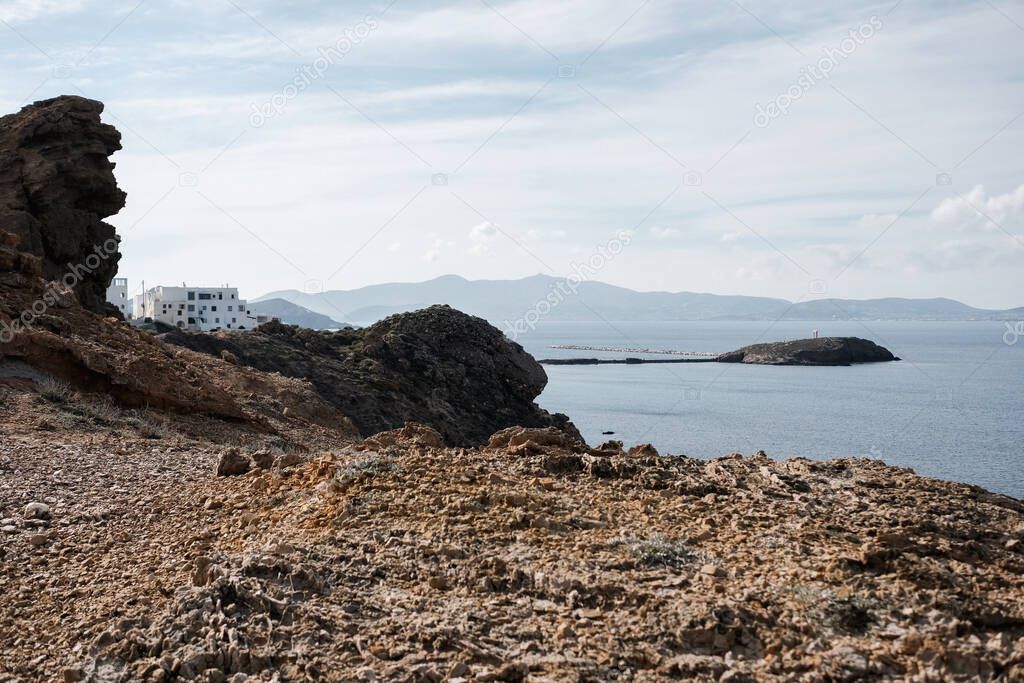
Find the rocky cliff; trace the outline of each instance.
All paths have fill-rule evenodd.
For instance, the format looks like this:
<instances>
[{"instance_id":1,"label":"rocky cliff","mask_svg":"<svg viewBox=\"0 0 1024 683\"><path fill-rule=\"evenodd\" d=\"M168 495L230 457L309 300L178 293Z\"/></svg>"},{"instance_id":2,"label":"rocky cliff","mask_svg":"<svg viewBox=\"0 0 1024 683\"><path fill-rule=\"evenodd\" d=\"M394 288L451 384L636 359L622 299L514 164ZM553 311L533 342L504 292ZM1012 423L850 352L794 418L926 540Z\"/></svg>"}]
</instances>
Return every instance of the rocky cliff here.
<instances>
[{"instance_id":1,"label":"rocky cliff","mask_svg":"<svg viewBox=\"0 0 1024 683\"><path fill-rule=\"evenodd\" d=\"M63 281L73 289L82 305L90 311L112 315L120 314L105 302L106 289L117 270L119 241L113 227L102 220L116 213L125 205L125 194L116 185L109 156L121 148L119 131L100 121L103 104L79 97L65 96L30 104L18 113L0 118L0 229L17 236L17 249L40 259L42 276L51 281Z\"/></svg>"},{"instance_id":2,"label":"rocky cliff","mask_svg":"<svg viewBox=\"0 0 1024 683\"><path fill-rule=\"evenodd\" d=\"M892 361L900 360L887 349L869 340L853 337L830 337L824 338L758 344L749 346L718 356L717 362L780 365L846 366L851 364Z\"/></svg>"},{"instance_id":3,"label":"rocky cliff","mask_svg":"<svg viewBox=\"0 0 1024 683\"><path fill-rule=\"evenodd\" d=\"M319 333L274 323L243 335L169 335L172 346L106 315L105 290L117 268L119 239L112 227L101 220L122 208L125 195L117 186L108 156L120 147L118 131L100 121L103 104L72 96L37 103L0 120L0 313L0 363L22 363L39 376L52 376L78 390L109 397L120 405L192 413L245 422L260 430L286 430L295 420L353 433L351 419L364 436L417 420L439 430L450 444L482 443L499 428L515 425L572 427L564 416L550 416L532 402L546 384L546 374L530 356L485 322L443 307L391 318L366 330Z\"/></svg>"},{"instance_id":4,"label":"rocky cliff","mask_svg":"<svg viewBox=\"0 0 1024 683\"><path fill-rule=\"evenodd\" d=\"M444 306L435 306L415 312L393 316L364 329L320 332L274 323L243 333L194 334L176 331L160 336L166 342L217 356L228 354L242 365L310 381L322 396L351 418L364 436L403 425L411 421L426 423L439 431L450 445L474 445L483 443L497 430L514 425L535 427L557 426L579 436L567 417L543 412L534 402L548 381L543 368L519 346L485 321Z\"/></svg>"}]
</instances>

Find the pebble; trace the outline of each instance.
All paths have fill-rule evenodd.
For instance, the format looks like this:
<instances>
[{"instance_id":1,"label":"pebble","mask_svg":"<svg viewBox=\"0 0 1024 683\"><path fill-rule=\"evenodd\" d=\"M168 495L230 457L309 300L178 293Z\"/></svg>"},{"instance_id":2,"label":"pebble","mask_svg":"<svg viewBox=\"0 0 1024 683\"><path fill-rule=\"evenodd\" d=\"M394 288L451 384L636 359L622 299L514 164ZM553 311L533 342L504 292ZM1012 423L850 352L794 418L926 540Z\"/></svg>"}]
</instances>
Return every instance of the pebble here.
<instances>
[{"instance_id":1,"label":"pebble","mask_svg":"<svg viewBox=\"0 0 1024 683\"><path fill-rule=\"evenodd\" d=\"M51 513L50 507L44 503L36 502L27 504L24 510L24 519L30 519L45 520L50 519Z\"/></svg>"},{"instance_id":2,"label":"pebble","mask_svg":"<svg viewBox=\"0 0 1024 683\"><path fill-rule=\"evenodd\" d=\"M50 540L49 534L39 533L29 535L28 539L28 543L33 546L42 546L47 544Z\"/></svg>"}]
</instances>

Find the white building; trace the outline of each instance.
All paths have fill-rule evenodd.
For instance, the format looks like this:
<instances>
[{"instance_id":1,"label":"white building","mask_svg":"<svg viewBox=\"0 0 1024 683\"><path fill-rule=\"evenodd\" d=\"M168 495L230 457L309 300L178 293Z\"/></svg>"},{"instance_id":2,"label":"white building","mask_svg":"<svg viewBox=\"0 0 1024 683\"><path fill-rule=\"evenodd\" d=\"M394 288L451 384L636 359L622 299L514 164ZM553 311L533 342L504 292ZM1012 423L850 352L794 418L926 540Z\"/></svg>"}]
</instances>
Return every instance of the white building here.
<instances>
[{"instance_id":1,"label":"white building","mask_svg":"<svg viewBox=\"0 0 1024 683\"><path fill-rule=\"evenodd\" d=\"M117 308L127 320L132 317L132 306L133 302L128 297L128 282L126 278L114 278L107 289L106 296L107 302Z\"/></svg>"},{"instance_id":2,"label":"white building","mask_svg":"<svg viewBox=\"0 0 1024 683\"><path fill-rule=\"evenodd\" d=\"M147 290L133 299L133 318L138 321L153 320L184 329L201 331L226 330L244 330L254 326L254 321L249 318L246 301L239 299L237 288L223 287L172 287L158 286Z\"/></svg>"}]
</instances>

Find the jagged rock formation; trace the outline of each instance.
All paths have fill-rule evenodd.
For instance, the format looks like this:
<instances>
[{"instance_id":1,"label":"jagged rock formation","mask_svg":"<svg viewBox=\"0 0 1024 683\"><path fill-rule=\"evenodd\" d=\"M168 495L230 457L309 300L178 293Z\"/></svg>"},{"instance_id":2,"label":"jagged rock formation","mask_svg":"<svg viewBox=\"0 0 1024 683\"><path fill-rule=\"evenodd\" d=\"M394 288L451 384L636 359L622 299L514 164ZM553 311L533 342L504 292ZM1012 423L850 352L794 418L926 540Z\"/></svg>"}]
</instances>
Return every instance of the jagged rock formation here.
<instances>
[{"instance_id":1,"label":"jagged rock formation","mask_svg":"<svg viewBox=\"0 0 1024 683\"><path fill-rule=\"evenodd\" d=\"M450 445L473 445L483 443L497 430L512 426L540 427L554 426L579 436L567 417L543 412L534 402L548 381L543 368L519 346L485 321L444 306L435 306L415 312L393 316L364 329L320 332L274 323L243 333L195 334L175 331L160 336L164 341L216 356L228 352L243 365L310 381L322 396L353 420L363 436L400 427L409 421L421 422L439 431Z\"/></svg>"},{"instance_id":2,"label":"jagged rock formation","mask_svg":"<svg viewBox=\"0 0 1024 683\"><path fill-rule=\"evenodd\" d=\"M900 360L887 349L869 340L853 337L828 337L824 338L758 344L749 346L718 356L717 362L781 365L845 366L859 363L882 362Z\"/></svg>"},{"instance_id":3,"label":"jagged rock formation","mask_svg":"<svg viewBox=\"0 0 1024 683\"><path fill-rule=\"evenodd\" d=\"M91 311L113 315L120 314L105 302L106 289L117 270L119 241L112 226L102 221L123 208L126 194L117 187L113 174L114 165L107 157L121 148L119 131L101 121L102 103L75 96L64 96L28 105L18 113L0 118L0 229L18 237L17 250L39 258L42 277L71 285L82 305Z\"/></svg>"},{"instance_id":4,"label":"jagged rock formation","mask_svg":"<svg viewBox=\"0 0 1024 683\"><path fill-rule=\"evenodd\" d=\"M241 368L187 350L170 348L113 317L118 312L105 304L106 287L116 272L119 240L113 227L100 220L122 208L125 195L116 185L108 155L121 147L117 130L100 122L101 103L76 97L62 97L28 106L18 114L0 118L0 371L14 364L30 368L32 377L66 383L69 389L104 395L124 406L176 411L244 422L258 430L272 432L283 427L282 412L288 407L292 420L329 425L349 435L354 431L343 415L320 398L308 383Z\"/></svg>"}]
</instances>

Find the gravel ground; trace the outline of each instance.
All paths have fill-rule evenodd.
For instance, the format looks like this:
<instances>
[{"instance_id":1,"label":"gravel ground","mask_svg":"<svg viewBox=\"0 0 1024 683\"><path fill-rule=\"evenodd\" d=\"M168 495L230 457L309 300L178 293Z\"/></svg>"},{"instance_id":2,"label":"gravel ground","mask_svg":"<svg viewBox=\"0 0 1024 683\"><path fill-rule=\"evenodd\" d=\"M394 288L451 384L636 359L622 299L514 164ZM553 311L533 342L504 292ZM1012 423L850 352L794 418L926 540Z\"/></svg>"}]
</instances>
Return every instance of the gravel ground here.
<instances>
[{"instance_id":1,"label":"gravel ground","mask_svg":"<svg viewBox=\"0 0 1024 683\"><path fill-rule=\"evenodd\" d=\"M613 443L596 452L542 429L505 432L484 449L444 449L430 429L410 429L311 453L276 450L245 435L237 450L168 433L157 439L63 422L69 407L9 393L3 439L0 446L0 516L4 518L0 587L0 680L203 681L283 680L487 681L836 680L1023 680L1024 671L1024 505L965 485L929 480L875 461L773 461L762 455L705 461L659 456L647 447L624 453ZM240 477L215 475L224 452L252 468Z\"/></svg>"}]
</instances>

